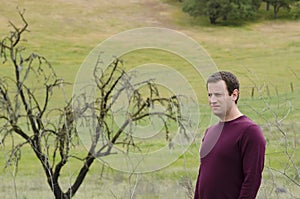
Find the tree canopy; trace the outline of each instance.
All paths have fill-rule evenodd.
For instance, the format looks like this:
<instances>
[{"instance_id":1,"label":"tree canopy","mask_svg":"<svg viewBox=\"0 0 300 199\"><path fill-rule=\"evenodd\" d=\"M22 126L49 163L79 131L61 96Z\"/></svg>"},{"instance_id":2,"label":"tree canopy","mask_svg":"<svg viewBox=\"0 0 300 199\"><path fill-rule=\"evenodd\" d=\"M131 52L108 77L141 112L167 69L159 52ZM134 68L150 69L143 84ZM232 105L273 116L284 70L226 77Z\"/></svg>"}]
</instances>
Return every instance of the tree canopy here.
<instances>
[{"instance_id":1,"label":"tree canopy","mask_svg":"<svg viewBox=\"0 0 300 199\"><path fill-rule=\"evenodd\" d=\"M219 19L227 20L227 18L244 18L250 16L251 16L255 13L258 8L260 4L260 0L244 0L240 1L236 0L186 0L183 9L183 11L188 13L192 16L202 16L200 15L207 16L209 19L211 24L216 24Z\"/></svg>"},{"instance_id":2,"label":"tree canopy","mask_svg":"<svg viewBox=\"0 0 300 199\"><path fill-rule=\"evenodd\" d=\"M246 19L257 14L262 2L265 2L267 6L267 10L269 10L269 6L273 7L273 13L274 18L278 18L278 13L281 8L284 8L290 10L294 7L295 2L298 2L298 0L185 0L183 6L183 11L194 17L200 16L204 16L208 17L211 24L215 24L219 21L226 21L228 18L233 20L237 19L241 20Z\"/></svg>"},{"instance_id":3,"label":"tree canopy","mask_svg":"<svg viewBox=\"0 0 300 199\"><path fill-rule=\"evenodd\" d=\"M291 5L295 2L297 1L294 0L265 0L263 1L267 3L267 4L272 6L273 8L274 19L278 17L278 13L281 8L284 8L289 10L291 9Z\"/></svg>"}]
</instances>

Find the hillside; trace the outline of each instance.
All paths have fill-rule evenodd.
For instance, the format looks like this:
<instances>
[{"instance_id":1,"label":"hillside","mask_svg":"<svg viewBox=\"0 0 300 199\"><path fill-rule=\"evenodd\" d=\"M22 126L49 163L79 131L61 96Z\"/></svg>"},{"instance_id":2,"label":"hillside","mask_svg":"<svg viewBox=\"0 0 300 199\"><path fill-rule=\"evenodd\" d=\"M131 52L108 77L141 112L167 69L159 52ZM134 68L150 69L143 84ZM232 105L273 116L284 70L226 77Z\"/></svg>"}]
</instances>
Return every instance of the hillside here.
<instances>
[{"instance_id":1,"label":"hillside","mask_svg":"<svg viewBox=\"0 0 300 199\"><path fill-rule=\"evenodd\" d=\"M64 1L60 0L46 1L6 1L1 0L0 37L4 36L9 29L8 21L20 23L16 7L26 10L25 16L29 24L30 33L25 36L28 41L28 48L46 56L61 72L63 76L68 71L67 79L71 80L69 69L73 71L73 79L77 69L89 52L102 41L120 32L136 28L149 27L156 27L169 28L183 33L198 41L207 51L220 69L229 69L244 75L249 70L258 76L261 85L266 79L269 84L276 85L281 92L287 90L291 81L295 82L295 87L300 87L296 81L300 73L298 54L300 50L300 21L267 21L246 25L242 27L225 27L205 25L197 25L197 21L181 12L180 5L166 1L154 0L121 0L105 1L89 0L85 1L79 0L72 0ZM248 77L242 77L242 81L247 87L252 85Z\"/></svg>"}]
</instances>

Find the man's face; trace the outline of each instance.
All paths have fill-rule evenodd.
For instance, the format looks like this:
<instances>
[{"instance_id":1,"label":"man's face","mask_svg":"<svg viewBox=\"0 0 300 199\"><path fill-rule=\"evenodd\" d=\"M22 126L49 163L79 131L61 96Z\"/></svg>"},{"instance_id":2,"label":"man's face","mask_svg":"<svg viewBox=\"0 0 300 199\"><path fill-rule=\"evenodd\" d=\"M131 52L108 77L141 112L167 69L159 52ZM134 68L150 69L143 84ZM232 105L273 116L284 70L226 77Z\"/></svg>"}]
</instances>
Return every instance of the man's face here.
<instances>
[{"instance_id":1,"label":"man's face","mask_svg":"<svg viewBox=\"0 0 300 199\"><path fill-rule=\"evenodd\" d=\"M225 81L221 80L219 81L210 83L209 82L207 87L208 89L208 98L209 104L211 108L213 113L220 118L223 119L227 116L235 103L234 100L236 99L234 95L229 96L226 85Z\"/></svg>"}]
</instances>

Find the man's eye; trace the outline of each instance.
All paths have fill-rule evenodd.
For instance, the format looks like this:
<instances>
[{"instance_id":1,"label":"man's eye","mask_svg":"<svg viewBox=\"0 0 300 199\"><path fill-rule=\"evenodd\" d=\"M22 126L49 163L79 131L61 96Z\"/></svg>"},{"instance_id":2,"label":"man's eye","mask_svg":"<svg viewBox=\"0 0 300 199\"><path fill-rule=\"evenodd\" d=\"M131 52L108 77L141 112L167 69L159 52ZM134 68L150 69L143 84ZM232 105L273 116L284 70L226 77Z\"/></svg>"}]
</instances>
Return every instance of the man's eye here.
<instances>
[{"instance_id":1,"label":"man's eye","mask_svg":"<svg viewBox=\"0 0 300 199\"><path fill-rule=\"evenodd\" d=\"M211 97L213 95L210 93L208 93L208 97Z\"/></svg>"},{"instance_id":2,"label":"man's eye","mask_svg":"<svg viewBox=\"0 0 300 199\"><path fill-rule=\"evenodd\" d=\"M222 95L223 94L217 93L214 95L218 97Z\"/></svg>"}]
</instances>

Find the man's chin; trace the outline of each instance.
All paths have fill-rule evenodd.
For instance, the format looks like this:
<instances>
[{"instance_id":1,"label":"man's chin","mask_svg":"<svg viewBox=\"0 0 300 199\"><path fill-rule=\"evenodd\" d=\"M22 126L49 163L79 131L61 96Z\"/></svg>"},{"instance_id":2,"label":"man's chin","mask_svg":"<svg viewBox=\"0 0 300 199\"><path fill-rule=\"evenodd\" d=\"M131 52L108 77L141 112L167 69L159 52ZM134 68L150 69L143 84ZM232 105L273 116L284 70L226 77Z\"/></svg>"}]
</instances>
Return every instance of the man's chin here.
<instances>
[{"instance_id":1,"label":"man's chin","mask_svg":"<svg viewBox=\"0 0 300 199\"><path fill-rule=\"evenodd\" d=\"M225 116L226 115L218 111L214 110L213 110L213 112L212 110L213 114L221 119L223 119Z\"/></svg>"}]
</instances>

